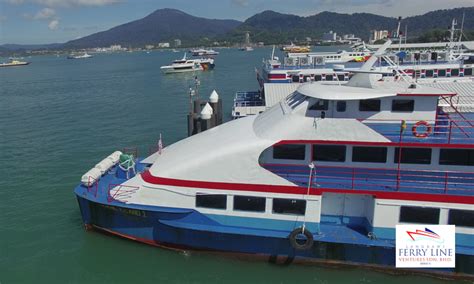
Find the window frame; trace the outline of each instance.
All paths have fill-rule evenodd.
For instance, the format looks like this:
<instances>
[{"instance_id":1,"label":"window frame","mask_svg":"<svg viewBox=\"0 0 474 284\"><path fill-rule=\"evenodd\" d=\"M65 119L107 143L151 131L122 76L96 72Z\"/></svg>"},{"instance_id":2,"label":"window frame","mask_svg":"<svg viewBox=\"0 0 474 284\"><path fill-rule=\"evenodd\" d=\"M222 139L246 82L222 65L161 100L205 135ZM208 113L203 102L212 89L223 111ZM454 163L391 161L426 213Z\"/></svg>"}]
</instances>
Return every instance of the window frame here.
<instances>
[{"instance_id":1,"label":"window frame","mask_svg":"<svg viewBox=\"0 0 474 284\"><path fill-rule=\"evenodd\" d=\"M440 224L440 216L441 212L440 208L430 207L409 206L402 205L401 207L400 205L399 220L398 218L399 223L423 224L427 224L434 225ZM403 214L404 216L403 209L409 209L422 210L430 210L433 212L424 212L427 213L424 217L428 216L435 216L434 214L438 215L437 216L437 222L433 221L435 220L427 222L427 220L413 221L402 220ZM404 214L408 214L411 216L415 216L420 217L419 213L421 212L417 211L419 212L408 212ZM415 213L417 214L412 214Z\"/></svg>"},{"instance_id":2,"label":"window frame","mask_svg":"<svg viewBox=\"0 0 474 284\"><path fill-rule=\"evenodd\" d=\"M272 148L272 158L275 160L289 160L302 161L306 160L306 144L281 144L279 145L274 145ZM297 148L302 147L303 151L303 158L294 158L296 157L300 157L301 153L298 153L298 156L291 156L291 155L286 158L276 157L275 154L276 154L275 150L279 148L283 148L285 147L292 147L294 148L299 147ZM301 149L290 149L290 151L301 151ZM293 153L295 152L289 152L289 154Z\"/></svg>"},{"instance_id":3,"label":"window frame","mask_svg":"<svg viewBox=\"0 0 474 284\"><path fill-rule=\"evenodd\" d=\"M387 147L367 146L353 146L352 149L352 162L361 163L376 163L381 164L379 163L386 164L388 160L388 149ZM357 160L356 162L355 157L358 155L355 155L356 149L365 149L371 151L372 151L375 149L380 150L378 149L382 149L384 153L384 157L383 161L379 160Z\"/></svg>"},{"instance_id":4,"label":"window frame","mask_svg":"<svg viewBox=\"0 0 474 284\"><path fill-rule=\"evenodd\" d=\"M359 111L362 112L380 112L381 110L381 100L379 99L368 99L364 100L359 100ZM377 108L373 110L372 109L368 109L367 106L363 106L363 103L367 103L368 102L377 102Z\"/></svg>"},{"instance_id":5,"label":"window frame","mask_svg":"<svg viewBox=\"0 0 474 284\"><path fill-rule=\"evenodd\" d=\"M272 214L286 215L299 216L305 216L307 207L307 201L303 199L299 199L281 198L273 198L272 201ZM282 212L277 212L275 209L275 201L280 202L288 201L298 203L303 203L303 208L302 213L298 213Z\"/></svg>"},{"instance_id":6,"label":"window frame","mask_svg":"<svg viewBox=\"0 0 474 284\"><path fill-rule=\"evenodd\" d=\"M198 208L212 209L221 210L227 210L227 195L225 194L218 194L200 193L196 193L195 200L195 207ZM198 205L199 202L198 197L223 197L224 199L224 205L223 207L217 206L219 207L213 206L208 206Z\"/></svg>"},{"instance_id":7,"label":"window frame","mask_svg":"<svg viewBox=\"0 0 474 284\"><path fill-rule=\"evenodd\" d=\"M403 113L410 113L414 112L415 108L415 100L413 99L393 99L392 102L391 106L391 110L392 112ZM399 103L402 102L407 102L411 105L410 110L397 110L393 108L395 107L397 102Z\"/></svg>"},{"instance_id":8,"label":"window frame","mask_svg":"<svg viewBox=\"0 0 474 284\"><path fill-rule=\"evenodd\" d=\"M236 211L248 212L261 213L265 213L266 211L266 197L255 196L239 195L234 195L233 198L233 210ZM240 208L236 208L237 203L238 205L237 199L241 199L240 198L245 199L243 198L249 199L253 199L262 201L263 199L263 206L260 204L259 206L264 208L255 209L253 210Z\"/></svg>"},{"instance_id":9,"label":"window frame","mask_svg":"<svg viewBox=\"0 0 474 284\"><path fill-rule=\"evenodd\" d=\"M345 145L335 145L317 144L313 144L312 147L312 161L327 162L343 163L346 162L347 158L347 146ZM329 147L331 147L334 149L338 148L340 149L344 149L343 160L337 159L339 160L325 160L317 159L317 155L321 152L327 152ZM317 148L319 147L326 148L326 151L319 151Z\"/></svg>"}]
</instances>

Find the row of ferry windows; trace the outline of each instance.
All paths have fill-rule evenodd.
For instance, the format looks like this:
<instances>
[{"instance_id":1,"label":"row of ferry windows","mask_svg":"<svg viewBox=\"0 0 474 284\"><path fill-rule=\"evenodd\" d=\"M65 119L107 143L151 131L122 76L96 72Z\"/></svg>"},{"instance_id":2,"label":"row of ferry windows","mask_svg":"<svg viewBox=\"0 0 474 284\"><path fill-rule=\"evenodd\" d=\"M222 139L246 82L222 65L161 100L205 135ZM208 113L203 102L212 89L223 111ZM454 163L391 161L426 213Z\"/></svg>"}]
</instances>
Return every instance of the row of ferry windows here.
<instances>
[{"instance_id":1,"label":"row of ferry windows","mask_svg":"<svg viewBox=\"0 0 474 284\"><path fill-rule=\"evenodd\" d=\"M439 163L441 165L474 166L474 149L440 149ZM395 148L394 155L394 163L398 163L401 155L400 163L409 164L431 164L432 152L432 148L403 148L400 156L399 148ZM387 163L387 147L377 147L355 146L352 149L352 162L383 163ZM346 146L342 145L313 145L313 154L312 161L335 162L346 162ZM273 159L292 160L305 160L306 146L302 144L286 144L282 145L277 145L273 147Z\"/></svg>"},{"instance_id":2,"label":"row of ferry windows","mask_svg":"<svg viewBox=\"0 0 474 284\"><path fill-rule=\"evenodd\" d=\"M306 200L293 199L273 198L272 203L272 212L276 214L305 215L306 207ZM242 196L233 196L233 210L252 212L258 212L262 213L265 212L266 204L266 197ZM198 194L196 197L196 207L227 210L227 195L219 194Z\"/></svg>"},{"instance_id":3,"label":"row of ferry windows","mask_svg":"<svg viewBox=\"0 0 474 284\"><path fill-rule=\"evenodd\" d=\"M415 101L407 99L392 99L391 112L414 112ZM364 112L377 112L381 110L381 99L370 99L368 100L359 100L359 111ZM329 108L329 102L326 100L318 100L314 105L310 106L309 110L314 110L327 111ZM336 101L336 112L345 112L347 105L346 101Z\"/></svg>"},{"instance_id":4,"label":"row of ferry windows","mask_svg":"<svg viewBox=\"0 0 474 284\"><path fill-rule=\"evenodd\" d=\"M406 223L433 224L439 224L440 210L439 208L413 207L415 206L401 206L400 211L399 222ZM448 217L448 224L454 225L462 227L474 227L474 211L470 210L466 210L450 209Z\"/></svg>"},{"instance_id":5,"label":"row of ferry windows","mask_svg":"<svg viewBox=\"0 0 474 284\"><path fill-rule=\"evenodd\" d=\"M447 75L447 70L445 69L439 69L437 75L439 77L446 77ZM473 74L473 69L471 68L465 68L464 71L464 76L469 76ZM425 73L425 77L435 77L434 72L434 70L426 70ZM458 69L451 69L450 76L459 76L460 72L460 70Z\"/></svg>"}]
</instances>

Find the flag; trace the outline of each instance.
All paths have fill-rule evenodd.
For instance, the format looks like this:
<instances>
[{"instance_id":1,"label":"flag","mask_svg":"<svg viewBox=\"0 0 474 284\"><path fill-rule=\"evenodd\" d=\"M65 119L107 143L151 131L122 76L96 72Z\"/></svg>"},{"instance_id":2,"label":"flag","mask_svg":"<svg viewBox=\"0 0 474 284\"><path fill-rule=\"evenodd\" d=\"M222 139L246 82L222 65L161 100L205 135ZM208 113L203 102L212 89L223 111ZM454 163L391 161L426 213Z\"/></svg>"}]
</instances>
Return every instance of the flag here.
<instances>
[{"instance_id":1,"label":"flag","mask_svg":"<svg viewBox=\"0 0 474 284\"><path fill-rule=\"evenodd\" d=\"M162 136L160 132L160 137L158 143L158 153L161 155L163 147L162 138Z\"/></svg>"},{"instance_id":2,"label":"flag","mask_svg":"<svg viewBox=\"0 0 474 284\"><path fill-rule=\"evenodd\" d=\"M401 123L400 133L403 133L405 130L407 126L406 121L404 120L402 120Z\"/></svg>"}]
</instances>

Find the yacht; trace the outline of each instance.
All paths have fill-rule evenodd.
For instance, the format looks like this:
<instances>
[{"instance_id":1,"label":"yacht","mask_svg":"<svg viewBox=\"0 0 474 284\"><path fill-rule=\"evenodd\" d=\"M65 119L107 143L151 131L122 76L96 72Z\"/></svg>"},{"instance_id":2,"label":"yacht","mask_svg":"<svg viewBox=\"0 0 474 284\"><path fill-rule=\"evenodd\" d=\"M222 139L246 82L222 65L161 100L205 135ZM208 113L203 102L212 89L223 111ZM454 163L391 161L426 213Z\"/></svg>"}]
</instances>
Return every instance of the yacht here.
<instances>
[{"instance_id":1,"label":"yacht","mask_svg":"<svg viewBox=\"0 0 474 284\"><path fill-rule=\"evenodd\" d=\"M8 62L0 63L0 67L7 67L24 66L30 64L30 62L23 61L17 60L10 60L10 62Z\"/></svg>"},{"instance_id":2,"label":"yacht","mask_svg":"<svg viewBox=\"0 0 474 284\"><path fill-rule=\"evenodd\" d=\"M445 277L472 277L474 273L474 209L474 115L461 113L450 103L457 93L419 85L415 81L379 80L382 75L370 71L377 58L373 57L344 85L315 82L300 84L296 91L263 113L231 121L182 140L143 158L115 152L86 173L74 190L86 228L105 232L125 238L159 247L221 252L265 258L272 262L288 264L292 262L327 263L402 273L417 272ZM421 230L437 224L455 224L456 244L455 248L456 268L441 269L396 270L395 231L398 224L419 225Z\"/></svg>"},{"instance_id":3,"label":"yacht","mask_svg":"<svg viewBox=\"0 0 474 284\"><path fill-rule=\"evenodd\" d=\"M163 66L160 67L161 71L166 74L189 72L208 70L215 68L214 59L210 58L188 59L186 57L186 52L181 60L174 60L171 65Z\"/></svg>"},{"instance_id":4,"label":"yacht","mask_svg":"<svg viewBox=\"0 0 474 284\"><path fill-rule=\"evenodd\" d=\"M302 46L296 45L292 42L290 45L286 45L281 48L282 51L290 53L308 53L311 51L311 47L309 46Z\"/></svg>"},{"instance_id":5,"label":"yacht","mask_svg":"<svg viewBox=\"0 0 474 284\"><path fill-rule=\"evenodd\" d=\"M93 56L89 54L86 51L84 54L78 55L72 54L67 57L67 59L83 59L92 58Z\"/></svg>"},{"instance_id":6,"label":"yacht","mask_svg":"<svg viewBox=\"0 0 474 284\"><path fill-rule=\"evenodd\" d=\"M219 54L220 53L212 49L204 49L200 48L202 49L194 49L190 50L192 54L192 56L200 56L204 57L215 56Z\"/></svg>"}]
</instances>

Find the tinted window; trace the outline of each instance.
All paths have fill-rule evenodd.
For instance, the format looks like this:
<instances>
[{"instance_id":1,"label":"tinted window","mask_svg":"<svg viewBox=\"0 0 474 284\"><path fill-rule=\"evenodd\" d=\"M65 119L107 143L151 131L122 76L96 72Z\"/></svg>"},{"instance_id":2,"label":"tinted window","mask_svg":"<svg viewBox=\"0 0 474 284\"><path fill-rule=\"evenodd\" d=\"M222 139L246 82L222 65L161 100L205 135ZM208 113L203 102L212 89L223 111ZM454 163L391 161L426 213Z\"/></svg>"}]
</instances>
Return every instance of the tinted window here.
<instances>
[{"instance_id":1,"label":"tinted window","mask_svg":"<svg viewBox=\"0 0 474 284\"><path fill-rule=\"evenodd\" d=\"M322 80L322 76L320 75L315 75L314 79L315 78L314 80L317 81L321 81Z\"/></svg>"},{"instance_id":2,"label":"tinted window","mask_svg":"<svg viewBox=\"0 0 474 284\"><path fill-rule=\"evenodd\" d=\"M337 75L338 80L340 81L344 81L345 80L345 76L340 74L341 75Z\"/></svg>"},{"instance_id":3,"label":"tinted window","mask_svg":"<svg viewBox=\"0 0 474 284\"><path fill-rule=\"evenodd\" d=\"M282 199L276 198L274 199L273 200L273 213L282 214L304 215L305 213L306 205L306 201L304 200L290 199Z\"/></svg>"},{"instance_id":4,"label":"tinted window","mask_svg":"<svg viewBox=\"0 0 474 284\"><path fill-rule=\"evenodd\" d=\"M459 76L459 69L452 69L451 71L451 75L454 76Z\"/></svg>"},{"instance_id":5,"label":"tinted window","mask_svg":"<svg viewBox=\"0 0 474 284\"><path fill-rule=\"evenodd\" d=\"M400 217L399 221L402 222L409 223L432 224L439 224L439 219L440 209L434 208L425 208L417 207L401 206L400 211Z\"/></svg>"},{"instance_id":6,"label":"tinted window","mask_svg":"<svg viewBox=\"0 0 474 284\"><path fill-rule=\"evenodd\" d=\"M299 160L304 160L305 158L305 145L287 145L283 144L285 145L277 145L273 147L273 158L276 159L280 159Z\"/></svg>"},{"instance_id":7,"label":"tinted window","mask_svg":"<svg viewBox=\"0 0 474 284\"><path fill-rule=\"evenodd\" d=\"M265 203L266 199L263 197L240 196L235 196L234 199L234 210L248 211L255 212L265 212Z\"/></svg>"},{"instance_id":8,"label":"tinted window","mask_svg":"<svg viewBox=\"0 0 474 284\"><path fill-rule=\"evenodd\" d=\"M397 112L413 112L414 110L414 100L402 100L404 99L398 100L398 99L392 101L392 111Z\"/></svg>"},{"instance_id":9,"label":"tinted window","mask_svg":"<svg viewBox=\"0 0 474 284\"><path fill-rule=\"evenodd\" d=\"M446 70L445 69L442 69L438 70L438 76L446 76Z\"/></svg>"},{"instance_id":10,"label":"tinted window","mask_svg":"<svg viewBox=\"0 0 474 284\"><path fill-rule=\"evenodd\" d=\"M318 161L340 162L344 162L345 161L346 153L346 146L340 145L313 145L313 160Z\"/></svg>"},{"instance_id":11,"label":"tinted window","mask_svg":"<svg viewBox=\"0 0 474 284\"><path fill-rule=\"evenodd\" d=\"M383 147L353 147L352 161L355 162L363 162L382 163L386 163L387 157L387 148Z\"/></svg>"},{"instance_id":12,"label":"tinted window","mask_svg":"<svg viewBox=\"0 0 474 284\"><path fill-rule=\"evenodd\" d=\"M426 70L426 77L433 77L434 72L432 71L434 70Z\"/></svg>"},{"instance_id":13,"label":"tinted window","mask_svg":"<svg viewBox=\"0 0 474 284\"><path fill-rule=\"evenodd\" d=\"M359 111L380 111L380 109L381 101L377 99L373 100L361 100L359 104Z\"/></svg>"},{"instance_id":14,"label":"tinted window","mask_svg":"<svg viewBox=\"0 0 474 284\"><path fill-rule=\"evenodd\" d=\"M414 164L430 164L431 162L431 149L427 148L402 148L401 157L401 163ZM399 162L399 148L395 148L394 160L395 164Z\"/></svg>"},{"instance_id":15,"label":"tinted window","mask_svg":"<svg viewBox=\"0 0 474 284\"><path fill-rule=\"evenodd\" d=\"M472 149L440 149L440 155L439 164L444 165L455 165L474 166L474 150Z\"/></svg>"},{"instance_id":16,"label":"tinted window","mask_svg":"<svg viewBox=\"0 0 474 284\"><path fill-rule=\"evenodd\" d=\"M470 68L466 68L465 70L464 68L464 75L472 75L473 74L472 71L474 69Z\"/></svg>"},{"instance_id":17,"label":"tinted window","mask_svg":"<svg viewBox=\"0 0 474 284\"><path fill-rule=\"evenodd\" d=\"M197 194L196 197L196 207L210 208L217 209L225 209L227 208L226 203L227 205L227 196L225 195L209 194Z\"/></svg>"},{"instance_id":18,"label":"tinted window","mask_svg":"<svg viewBox=\"0 0 474 284\"><path fill-rule=\"evenodd\" d=\"M330 103L326 100L318 100L308 109L313 110L328 110L328 103Z\"/></svg>"},{"instance_id":19,"label":"tinted window","mask_svg":"<svg viewBox=\"0 0 474 284\"><path fill-rule=\"evenodd\" d=\"M450 209L449 211L449 215L448 224L465 227L474 227L474 211L470 210L464 210Z\"/></svg>"},{"instance_id":20,"label":"tinted window","mask_svg":"<svg viewBox=\"0 0 474 284\"><path fill-rule=\"evenodd\" d=\"M333 75L326 75L326 81L332 81L333 79Z\"/></svg>"},{"instance_id":21,"label":"tinted window","mask_svg":"<svg viewBox=\"0 0 474 284\"><path fill-rule=\"evenodd\" d=\"M337 112L345 112L346 110L346 101L337 101L337 102L336 106Z\"/></svg>"}]
</instances>

